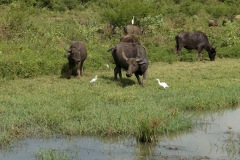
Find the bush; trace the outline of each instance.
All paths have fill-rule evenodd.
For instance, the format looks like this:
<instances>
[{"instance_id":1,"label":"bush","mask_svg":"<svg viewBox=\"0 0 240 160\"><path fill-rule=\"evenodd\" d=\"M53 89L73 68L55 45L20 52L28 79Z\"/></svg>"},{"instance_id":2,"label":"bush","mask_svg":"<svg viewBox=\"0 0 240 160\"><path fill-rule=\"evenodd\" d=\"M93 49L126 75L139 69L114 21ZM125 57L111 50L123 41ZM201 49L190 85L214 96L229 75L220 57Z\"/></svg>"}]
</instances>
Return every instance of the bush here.
<instances>
[{"instance_id":1,"label":"bush","mask_svg":"<svg viewBox=\"0 0 240 160\"><path fill-rule=\"evenodd\" d=\"M218 57L223 58L223 57L228 58L240 58L240 51L238 46L233 46L231 47L225 47L218 49L217 54Z\"/></svg>"},{"instance_id":2,"label":"bush","mask_svg":"<svg viewBox=\"0 0 240 160\"><path fill-rule=\"evenodd\" d=\"M106 0L105 2L107 5L107 9L105 10L104 11L102 15L103 16L103 20L110 22L110 24L114 25L115 26L123 26L127 24L131 24L131 20L134 15L135 17L135 24L140 24L140 19L152 14L152 10L154 10L154 6L152 5L151 1L146 1L132 0L131 2L127 0L121 0L123 1L117 0L111 0L111 2ZM137 5L137 10L136 8Z\"/></svg>"},{"instance_id":3,"label":"bush","mask_svg":"<svg viewBox=\"0 0 240 160\"><path fill-rule=\"evenodd\" d=\"M185 1L180 4L180 12L182 12L189 16L192 16L197 14L202 8L202 4L197 2L193 3L192 2L191 0L189 1Z\"/></svg>"},{"instance_id":4,"label":"bush","mask_svg":"<svg viewBox=\"0 0 240 160\"><path fill-rule=\"evenodd\" d=\"M142 25L145 29L149 30L147 31L154 34L159 27L163 26L163 15L159 14L161 15L151 16L147 16L141 19L140 18L141 27Z\"/></svg>"},{"instance_id":5,"label":"bush","mask_svg":"<svg viewBox=\"0 0 240 160\"><path fill-rule=\"evenodd\" d=\"M74 9L78 7L80 3L86 3L92 0L56 0L23 0L22 2L17 0L0 0L0 5L3 4L18 3L22 3L28 6L32 6L40 8L47 8L51 10L60 11L64 11Z\"/></svg>"},{"instance_id":6,"label":"bush","mask_svg":"<svg viewBox=\"0 0 240 160\"><path fill-rule=\"evenodd\" d=\"M0 0L0 5L4 4L8 4L12 3L13 0Z\"/></svg>"},{"instance_id":7,"label":"bush","mask_svg":"<svg viewBox=\"0 0 240 160\"><path fill-rule=\"evenodd\" d=\"M238 9L237 7L233 6L229 6L225 4L219 4L217 5L211 5L207 6L206 10L212 17L216 18L220 18L222 16L227 16L232 15L236 13L237 13Z\"/></svg>"}]
</instances>

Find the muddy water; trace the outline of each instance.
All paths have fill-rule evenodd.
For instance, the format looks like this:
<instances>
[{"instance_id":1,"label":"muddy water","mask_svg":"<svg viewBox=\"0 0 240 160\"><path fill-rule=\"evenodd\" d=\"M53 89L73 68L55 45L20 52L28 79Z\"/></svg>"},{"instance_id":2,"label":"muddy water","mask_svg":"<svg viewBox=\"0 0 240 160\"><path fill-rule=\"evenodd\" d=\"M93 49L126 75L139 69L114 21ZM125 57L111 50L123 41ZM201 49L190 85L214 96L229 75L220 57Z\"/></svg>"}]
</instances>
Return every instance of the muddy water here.
<instances>
[{"instance_id":1,"label":"muddy water","mask_svg":"<svg viewBox=\"0 0 240 160\"><path fill-rule=\"evenodd\" d=\"M239 135L240 131L240 108L236 109L228 110L221 112L209 114L200 117L195 123L195 129L190 133L182 133L177 135L160 137L159 141L156 145L138 144L134 137L120 137L114 138L86 137L88 136L74 138L68 139L70 138L57 137L49 139L25 139L20 141L16 141L9 149L0 150L0 160L32 160L36 159L36 154L45 151L57 151L62 153L68 157L74 159L88 160L125 159L135 159L139 160L152 159L240 159L240 139Z\"/></svg>"}]
</instances>

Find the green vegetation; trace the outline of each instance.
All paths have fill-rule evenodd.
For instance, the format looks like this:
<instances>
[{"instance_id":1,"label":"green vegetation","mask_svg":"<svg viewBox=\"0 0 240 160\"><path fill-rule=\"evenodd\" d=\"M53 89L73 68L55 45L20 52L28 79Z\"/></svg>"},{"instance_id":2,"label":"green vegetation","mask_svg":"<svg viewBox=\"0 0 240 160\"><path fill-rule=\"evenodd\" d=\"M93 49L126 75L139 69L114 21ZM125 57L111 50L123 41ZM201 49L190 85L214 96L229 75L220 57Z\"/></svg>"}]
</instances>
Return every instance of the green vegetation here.
<instances>
[{"instance_id":1,"label":"green vegetation","mask_svg":"<svg viewBox=\"0 0 240 160\"><path fill-rule=\"evenodd\" d=\"M238 9L240 4L236 0L220 1L215 0L196 2L191 0L183 1L164 1L144 0L143 1L135 0L128 2L117 0L86 1L74 0L68 1L64 0L60 0L56 2L51 0L32 0L18 1L13 0L9 1L0 1L0 12L1 16L0 21L0 77L9 79L34 77L44 75L59 75L67 61L63 56L65 52L63 48L68 46L72 40L81 40L87 43L89 54L85 67L88 71L93 70L102 69L103 64L112 63L111 54L107 53L107 50L118 42L123 33L122 26L131 23L132 16L135 16L135 23L143 27L146 34L140 37L143 44L147 49L149 58L151 62L157 62L162 61L171 63L178 61L178 57L174 54L175 46L175 36L179 31L186 30L192 31L197 30L203 31L209 36L210 42L214 44L217 48L217 58L229 57L232 58L239 58L240 54L239 47L240 43L239 22L233 18L235 14L240 14ZM196 61L196 55L194 51L189 55L185 49L182 61ZM219 27L209 28L207 22L210 19L215 19L219 22ZM221 26L222 20L228 18L233 20L233 23L228 22L225 27ZM116 27L113 35L111 26ZM64 10L60 9L56 6L61 6ZM204 57L208 58L205 52ZM138 9L134 8L138 5Z\"/></svg>"},{"instance_id":2,"label":"green vegetation","mask_svg":"<svg viewBox=\"0 0 240 160\"><path fill-rule=\"evenodd\" d=\"M71 158L64 154L62 150L58 149L42 149L38 151L37 150L36 156L36 160L73 160L73 158Z\"/></svg>"},{"instance_id":3,"label":"green vegetation","mask_svg":"<svg viewBox=\"0 0 240 160\"><path fill-rule=\"evenodd\" d=\"M135 77L123 79L123 83L113 80L112 64L110 70L106 68L99 71L86 72L82 79L73 78L70 80L59 78L59 76L51 76L36 78L9 80L1 80L0 95L0 102L1 106L0 111L1 130L0 143L3 146L15 138L29 136L48 136L54 134L76 135L91 134L110 135L129 134L139 136L144 135L157 136L154 134L169 133L179 131L191 128L191 118L194 112L212 110L217 110L231 106L237 103L240 99L240 77L238 73L240 65L239 60L229 59L220 60L213 62L178 62L171 64L162 62L152 64L147 79L147 84L144 88L139 86ZM170 87L165 90L158 85L156 78L167 82ZM97 73L99 77L95 84L88 83Z\"/></svg>"},{"instance_id":4,"label":"green vegetation","mask_svg":"<svg viewBox=\"0 0 240 160\"><path fill-rule=\"evenodd\" d=\"M151 141L155 139L156 134L166 133L191 128L191 111L218 109L228 107L240 101L239 64L240 51L239 47L240 43L239 21L233 18L235 14L240 14L238 9L240 5L237 0L214 0L197 2L193 0L168 0L164 1L146 0L134 0L130 2L125 0L73 0L69 1L63 0L56 1L50 0L2 0L0 4L0 86L0 146L4 146L15 138L40 135L45 136L58 133L70 135L89 134L100 134L104 135L119 134L131 134L141 137L145 137L146 141ZM147 85L144 89L135 84L136 78L124 79L123 84L113 81L113 62L111 54L106 51L118 42L123 33L122 26L131 23L132 16L135 16L135 22L145 29L145 34L140 36L142 44L146 47L150 61L150 70L147 79ZM211 43L217 47L217 56L215 62L199 62L196 57L195 51L188 52L183 49L182 62L179 62L179 57L174 54L175 44L175 35L182 30L188 31L201 30L207 34ZM88 58L84 65L84 75L81 80L73 79L69 80L58 78L67 70L64 47L68 47L72 40L79 40L87 43L88 51ZM170 85L169 89L164 90L157 85L156 78L166 81ZM209 28L207 23L208 19L215 19L220 23L218 27ZM89 81L96 73L100 76L96 84L90 85ZM226 18L230 19L225 26L221 26L222 20ZM110 64L111 70L107 70L104 64ZM206 51L203 58L208 59ZM116 28L113 33L111 25Z\"/></svg>"}]
</instances>

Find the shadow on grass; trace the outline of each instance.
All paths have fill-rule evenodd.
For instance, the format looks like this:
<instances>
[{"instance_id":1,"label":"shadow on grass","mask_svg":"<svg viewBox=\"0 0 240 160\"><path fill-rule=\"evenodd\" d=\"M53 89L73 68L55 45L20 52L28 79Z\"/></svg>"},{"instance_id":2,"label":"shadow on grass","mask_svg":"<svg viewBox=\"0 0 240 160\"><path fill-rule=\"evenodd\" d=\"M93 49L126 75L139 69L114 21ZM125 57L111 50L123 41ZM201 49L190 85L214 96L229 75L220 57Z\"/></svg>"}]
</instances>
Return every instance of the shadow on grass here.
<instances>
[{"instance_id":1,"label":"shadow on grass","mask_svg":"<svg viewBox=\"0 0 240 160\"><path fill-rule=\"evenodd\" d=\"M104 75L100 77L105 80L106 80L106 83L112 82L116 82L118 86L124 87L131 86L135 84L138 84L136 77L134 75L130 78L124 78L123 76L122 81L120 81L119 77L116 81L113 76L106 76ZM60 78L67 79L69 79L69 68L68 63L66 63L62 66ZM73 70L72 76L77 76L77 69L76 66Z\"/></svg>"},{"instance_id":2,"label":"shadow on grass","mask_svg":"<svg viewBox=\"0 0 240 160\"><path fill-rule=\"evenodd\" d=\"M105 76L101 76L101 78L106 80L109 81L113 81L117 83L117 85L122 86L120 87L125 87L135 85L133 84L138 84L137 81L135 81L129 78L122 78L122 82L119 78L116 80L115 81L114 77ZM134 79L134 76L133 77Z\"/></svg>"},{"instance_id":3,"label":"shadow on grass","mask_svg":"<svg viewBox=\"0 0 240 160\"><path fill-rule=\"evenodd\" d=\"M61 71L61 75L60 78L67 79L69 79L69 67L68 63L64 63L66 64L63 64ZM77 70L75 66L72 73L72 76L77 76Z\"/></svg>"}]
</instances>

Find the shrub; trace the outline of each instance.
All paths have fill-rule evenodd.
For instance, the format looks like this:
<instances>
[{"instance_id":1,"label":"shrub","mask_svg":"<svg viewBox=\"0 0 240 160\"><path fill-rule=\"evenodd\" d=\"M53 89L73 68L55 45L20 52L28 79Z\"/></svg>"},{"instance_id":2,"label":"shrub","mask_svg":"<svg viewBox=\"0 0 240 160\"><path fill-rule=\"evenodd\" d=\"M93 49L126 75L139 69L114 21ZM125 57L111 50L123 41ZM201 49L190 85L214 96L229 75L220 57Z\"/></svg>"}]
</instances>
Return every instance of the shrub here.
<instances>
[{"instance_id":1,"label":"shrub","mask_svg":"<svg viewBox=\"0 0 240 160\"><path fill-rule=\"evenodd\" d=\"M0 0L0 5L3 4L7 4L12 3L13 0Z\"/></svg>"},{"instance_id":2,"label":"shrub","mask_svg":"<svg viewBox=\"0 0 240 160\"><path fill-rule=\"evenodd\" d=\"M145 27L144 28L148 30L148 32L153 33L155 33L157 28L158 28L163 25L164 21L163 23L163 15L159 14L160 15L152 16L147 16L143 18L140 19L141 26Z\"/></svg>"},{"instance_id":3,"label":"shrub","mask_svg":"<svg viewBox=\"0 0 240 160\"><path fill-rule=\"evenodd\" d=\"M202 5L202 4L197 2L193 3L190 1L185 1L181 3L180 6L180 11L184 13L189 16L192 16L197 14L200 9L201 11Z\"/></svg>"},{"instance_id":4,"label":"shrub","mask_svg":"<svg viewBox=\"0 0 240 160\"><path fill-rule=\"evenodd\" d=\"M151 120L145 119L141 119L139 123L137 137L137 141L141 143L156 143L157 141L157 129L159 126L159 120L155 119Z\"/></svg>"},{"instance_id":5,"label":"shrub","mask_svg":"<svg viewBox=\"0 0 240 160\"><path fill-rule=\"evenodd\" d=\"M239 47L235 46L231 46L233 47L223 47L218 50L217 55L218 57L223 58L223 57L230 58L240 58L240 52Z\"/></svg>"},{"instance_id":6,"label":"shrub","mask_svg":"<svg viewBox=\"0 0 240 160\"><path fill-rule=\"evenodd\" d=\"M20 33L23 32L24 27L24 23L28 15L27 15L28 13L26 8L20 4L14 4L16 5L11 5L11 7L9 7L9 10L7 14L5 16L7 17L3 17L5 20L3 25L5 29L9 31L10 32L16 32Z\"/></svg>"},{"instance_id":7,"label":"shrub","mask_svg":"<svg viewBox=\"0 0 240 160\"><path fill-rule=\"evenodd\" d=\"M131 1L131 3L130 4L128 0L121 0L123 1L116 0L114 1L105 1L107 9L105 10L104 11L102 15L103 16L103 20L110 22L110 24L114 25L115 26L122 26L127 24L131 24L131 20L134 15L135 17L135 24L140 24L140 19L146 17L147 15L151 15L152 11L151 9L154 8L154 7L151 2L152 1L141 1L135 0ZM137 10L136 8L137 5Z\"/></svg>"},{"instance_id":8,"label":"shrub","mask_svg":"<svg viewBox=\"0 0 240 160\"><path fill-rule=\"evenodd\" d=\"M237 7L233 6L229 6L225 4L219 4L217 5L211 5L207 6L206 10L212 17L216 18L220 18L221 16L225 16L232 15L236 13L237 13L238 9Z\"/></svg>"}]
</instances>

